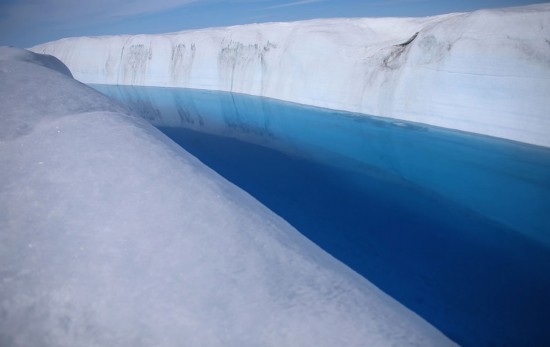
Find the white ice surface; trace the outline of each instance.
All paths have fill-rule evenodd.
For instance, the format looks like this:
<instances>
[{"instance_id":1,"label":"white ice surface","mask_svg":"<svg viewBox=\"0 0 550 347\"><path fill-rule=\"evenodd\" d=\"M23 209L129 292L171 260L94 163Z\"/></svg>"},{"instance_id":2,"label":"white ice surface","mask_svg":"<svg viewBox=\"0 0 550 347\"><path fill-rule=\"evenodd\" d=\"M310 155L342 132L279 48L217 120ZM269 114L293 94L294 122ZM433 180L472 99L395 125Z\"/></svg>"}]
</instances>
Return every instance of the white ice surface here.
<instances>
[{"instance_id":1,"label":"white ice surface","mask_svg":"<svg viewBox=\"0 0 550 347\"><path fill-rule=\"evenodd\" d=\"M382 18L326 19L287 23L270 23L179 32L170 34L71 38L36 46L31 50L56 56L67 65L77 79L86 83L184 87L228 91L265 96L305 104L390 117L510 139L550 147L550 3L522 7L479 11L422 18ZM418 31L418 35L409 45L399 45L408 42Z\"/></svg>"},{"instance_id":2,"label":"white ice surface","mask_svg":"<svg viewBox=\"0 0 550 347\"><path fill-rule=\"evenodd\" d=\"M434 328L310 242L284 221L248 195L216 174L144 121L132 115L112 101L71 78L55 59L11 48L0 48L0 299L0 346L375 346L392 345L439 346L453 344Z\"/></svg>"}]
</instances>

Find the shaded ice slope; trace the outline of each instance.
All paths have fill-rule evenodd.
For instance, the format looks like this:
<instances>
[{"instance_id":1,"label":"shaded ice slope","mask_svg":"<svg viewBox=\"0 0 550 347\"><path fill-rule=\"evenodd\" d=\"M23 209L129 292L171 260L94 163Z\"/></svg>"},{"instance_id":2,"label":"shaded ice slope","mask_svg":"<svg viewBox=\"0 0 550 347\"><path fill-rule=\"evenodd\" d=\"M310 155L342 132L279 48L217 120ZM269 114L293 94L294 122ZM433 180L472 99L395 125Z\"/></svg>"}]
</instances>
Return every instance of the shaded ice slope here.
<instances>
[{"instance_id":1,"label":"shaded ice slope","mask_svg":"<svg viewBox=\"0 0 550 347\"><path fill-rule=\"evenodd\" d=\"M0 130L0 346L7 346L229 346L284 346L447 345L453 343L427 323L314 245L285 222L242 191L220 177L143 120L130 114L109 99L68 77L63 69L49 69L53 60L10 48L0 48Z\"/></svg>"},{"instance_id":2,"label":"shaded ice slope","mask_svg":"<svg viewBox=\"0 0 550 347\"><path fill-rule=\"evenodd\" d=\"M271 97L305 104L390 117L494 136L550 147L550 97L550 3L530 6L419 18L383 18L327 19L288 23L270 23L198 30L167 34L70 38L35 46L32 50L54 55L64 62L78 79L86 83L183 87L236 92Z\"/></svg>"}]
</instances>

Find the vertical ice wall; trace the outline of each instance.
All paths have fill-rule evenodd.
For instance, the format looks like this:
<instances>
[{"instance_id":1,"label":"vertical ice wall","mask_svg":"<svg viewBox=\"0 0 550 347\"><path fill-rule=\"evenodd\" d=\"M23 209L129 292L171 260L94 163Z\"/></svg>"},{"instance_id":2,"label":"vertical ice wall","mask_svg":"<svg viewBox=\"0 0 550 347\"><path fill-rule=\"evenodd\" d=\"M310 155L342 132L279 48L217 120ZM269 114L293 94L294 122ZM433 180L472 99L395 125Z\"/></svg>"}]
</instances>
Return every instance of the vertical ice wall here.
<instances>
[{"instance_id":1,"label":"vertical ice wall","mask_svg":"<svg viewBox=\"0 0 550 347\"><path fill-rule=\"evenodd\" d=\"M550 4L531 6L420 18L327 19L288 23L271 23L199 30L159 35L116 36L71 38L36 46L33 51L54 55L64 62L78 79L87 83L180 87L229 91L270 97L306 104L396 118L505 138L550 147L550 118L547 111L550 105Z\"/></svg>"}]
</instances>

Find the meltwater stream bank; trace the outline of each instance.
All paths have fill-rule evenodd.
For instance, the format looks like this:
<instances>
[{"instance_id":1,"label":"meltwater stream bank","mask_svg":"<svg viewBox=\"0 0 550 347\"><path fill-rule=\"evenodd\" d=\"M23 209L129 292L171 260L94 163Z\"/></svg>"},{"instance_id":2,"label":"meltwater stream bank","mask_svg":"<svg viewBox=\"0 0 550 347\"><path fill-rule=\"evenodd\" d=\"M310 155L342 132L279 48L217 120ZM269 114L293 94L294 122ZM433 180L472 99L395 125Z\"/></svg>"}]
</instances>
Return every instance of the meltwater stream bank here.
<instances>
[{"instance_id":1,"label":"meltwater stream bank","mask_svg":"<svg viewBox=\"0 0 550 347\"><path fill-rule=\"evenodd\" d=\"M550 149L416 124L306 106L246 95L175 88L92 85L96 89L120 101L151 122L184 148L284 218L310 239L426 319L454 340L463 345L539 345L550 342L546 324L550 318Z\"/></svg>"}]
</instances>

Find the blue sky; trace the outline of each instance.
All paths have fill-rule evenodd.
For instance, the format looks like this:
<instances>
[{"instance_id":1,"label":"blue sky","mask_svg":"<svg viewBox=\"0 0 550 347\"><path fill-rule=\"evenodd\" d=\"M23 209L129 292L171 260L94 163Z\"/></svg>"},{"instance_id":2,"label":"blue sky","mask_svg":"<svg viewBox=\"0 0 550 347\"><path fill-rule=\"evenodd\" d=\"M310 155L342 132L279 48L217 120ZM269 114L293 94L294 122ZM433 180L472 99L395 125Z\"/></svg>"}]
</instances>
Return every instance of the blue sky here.
<instances>
[{"instance_id":1,"label":"blue sky","mask_svg":"<svg viewBox=\"0 0 550 347\"><path fill-rule=\"evenodd\" d=\"M414 16L423 16L479 9L523 5L548 1L526 0L340 0L139 0L0 0L0 45L11 45L21 47L29 47L36 44L71 36L149 33L158 33L208 27L275 21L288 21L327 17Z\"/></svg>"}]
</instances>

